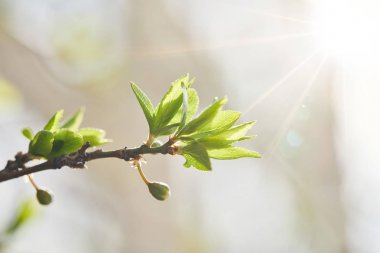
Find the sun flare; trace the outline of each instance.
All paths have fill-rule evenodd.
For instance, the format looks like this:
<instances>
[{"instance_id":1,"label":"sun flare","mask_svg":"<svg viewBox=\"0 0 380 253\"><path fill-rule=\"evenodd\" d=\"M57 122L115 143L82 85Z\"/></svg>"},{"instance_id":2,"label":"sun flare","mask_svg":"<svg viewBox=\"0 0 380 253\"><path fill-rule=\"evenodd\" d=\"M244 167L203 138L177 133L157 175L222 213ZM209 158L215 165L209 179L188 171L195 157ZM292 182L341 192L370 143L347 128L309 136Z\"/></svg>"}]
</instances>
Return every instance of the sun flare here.
<instances>
[{"instance_id":1,"label":"sun flare","mask_svg":"<svg viewBox=\"0 0 380 253\"><path fill-rule=\"evenodd\" d=\"M317 38L322 49L332 56L337 57L341 60L355 60L359 57L364 55L371 54L375 48L375 42L379 40L380 36L377 32L380 19L376 11L380 6L380 2L366 0L362 1L354 0L337 0L333 1L318 1L315 6L314 21L317 31Z\"/></svg>"}]
</instances>

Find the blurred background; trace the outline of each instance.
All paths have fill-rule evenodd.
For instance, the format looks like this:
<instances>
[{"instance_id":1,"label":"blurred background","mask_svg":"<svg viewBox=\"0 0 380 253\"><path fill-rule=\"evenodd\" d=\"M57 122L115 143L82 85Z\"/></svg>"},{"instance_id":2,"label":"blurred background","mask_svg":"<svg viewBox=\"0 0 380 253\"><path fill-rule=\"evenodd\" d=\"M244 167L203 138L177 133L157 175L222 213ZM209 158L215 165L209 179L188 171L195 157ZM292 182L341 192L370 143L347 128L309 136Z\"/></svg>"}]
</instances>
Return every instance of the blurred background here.
<instances>
[{"instance_id":1,"label":"blurred background","mask_svg":"<svg viewBox=\"0 0 380 253\"><path fill-rule=\"evenodd\" d=\"M265 253L290 252L295 253L380 252L380 144L380 97L379 44L380 4L374 0L290 0L186 1L88 0L67 1L57 0L0 0L0 160L3 165L18 151L26 151L28 143L19 130L28 125L37 131L55 111L64 108L68 116L83 106L87 107L84 125L107 129L107 136L115 141L104 149L138 146L146 139L148 129L142 112L129 87L129 81L135 81L157 104L172 81L186 73L196 77L195 87L198 91L202 107L210 103L215 96L229 95L228 107L243 111L242 121L258 120L251 133L259 136L243 145L261 153L264 158L213 162L213 171L208 173L182 167L182 157L146 156L145 172L150 179L167 182L171 186L172 196L167 202L160 202L151 197L135 170L121 160L101 160L89 163L89 170L64 169L35 174L34 178L40 185L49 187L55 194L55 202L49 207L36 207L36 215L8 241L4 253L71 252L75 253L132 252L261 252ZM0 184L0 230L8 225L21 202L35 195L33 188L21 178Z\"/></svg>"}]
</instances>

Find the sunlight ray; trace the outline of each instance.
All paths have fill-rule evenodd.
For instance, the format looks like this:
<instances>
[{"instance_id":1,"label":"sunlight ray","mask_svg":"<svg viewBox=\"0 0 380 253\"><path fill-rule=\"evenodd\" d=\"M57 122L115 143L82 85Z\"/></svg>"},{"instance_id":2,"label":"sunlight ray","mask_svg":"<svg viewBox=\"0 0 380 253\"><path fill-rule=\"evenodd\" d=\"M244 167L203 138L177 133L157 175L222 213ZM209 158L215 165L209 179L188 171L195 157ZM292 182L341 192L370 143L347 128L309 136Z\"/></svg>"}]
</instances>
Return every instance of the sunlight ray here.
<instances>
[{"instance_id":1,"label":"sunlight ray","mask_svg":"<svg viewBox=\"0 0 380 253\"><path fill-rule=\"evenodd\" d=\"M233 48L237 48L250 46L254 44L267 43L280 41L289 39L293 39L316 35L312 32L308 32L306 33L297 33L280 35L269 37L261 37L246 39L234 40L222 43L217 43L210 45L205 46L200 44L192 45L187 46L168 49L156 50L143 49L138 51L137 54L139 57L144 56L164 56L203 51L209 51L225 49Z\"/></svg>"},{"instance_id":2,"label":"sunlight ray","mask_svg":"<svg viewBox=\"0 0 380 253\"><path fill-rule=\"evenodd\" d=\"M273 85L263 94L255 101L254 101L242 115L243 116L250 112L250 111L264 100L271 94L280 86L283 84L306 64L320 51L316 50L310 55L304 59L304 60L291 70L284 76L278 81Z\"/></svg>"},{"instance_id":3,"label":"sunlight ray","mask_svg":"<svg viewBox=\"0 0 380 253\"><path fill-rule=\"evenodd\" d=\"M233 8L238 9L251 13L258 15L269 17L286 21L289 21L303 24L310 25L314 26L315 24L314 22L307 20L293 17L282 15L275 14L262 10L258 10L251 8L244 8L235 4L228 3L224 3L224 5L228 5L228 6Z\"/></svg>"},{"instance_id":4,"label":"sunlight ray","mask_svg":"<svg viewBox=\"0 0 380 253\"><path fill-rule=\"evenodd\" d=\"M311 21L300 19L292 17L282 15L274 14L267 12L259 10L248 10L249 12L254 13L260 15L269 17L286 21L290 21L298 23L305 24L313 26L316 26L314 25L316 24Z\"/></svg>"},{"instance_id":5,"label":"sunlight ray","mask_svg":"<svg viewBox=\"0 0 380 253\"><path fill-rule=\"evenodd\" d=\"M320 73L322 68L328 57L327 53L323 57L323 58L312 75L310 79L307 83L301 94L293 106L291 110L283 123L281 128L278 132L278 133L272 142L269 146L268 151L269 149L269 153L272 153L277 146L288 129L298 110L305 98L309 93L312 88L314 83L316 79Z\"/></svg>"}]
</instances>

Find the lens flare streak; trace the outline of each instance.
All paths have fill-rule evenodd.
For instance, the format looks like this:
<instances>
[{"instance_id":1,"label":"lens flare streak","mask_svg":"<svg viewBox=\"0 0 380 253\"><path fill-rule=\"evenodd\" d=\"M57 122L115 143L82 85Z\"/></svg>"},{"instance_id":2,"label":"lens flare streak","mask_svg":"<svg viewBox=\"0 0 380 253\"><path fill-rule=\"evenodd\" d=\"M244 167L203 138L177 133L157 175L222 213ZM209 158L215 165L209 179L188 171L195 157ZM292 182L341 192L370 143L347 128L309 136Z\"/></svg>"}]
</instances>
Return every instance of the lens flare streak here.
<instances>
[{"instance_id":1,"label":"lens flare streak","mask_svg":"<svg viewBox=\"0 0 380 253\"><path fill-rule=\"evenodd\" d=\"M273 153L274 149L276 148L288 129L294 118L300 106L303 102L305 98L310 92L312 88L314 83L321 71L328 57L326 53L323 58L308 82L298 99L294 104L292 108L287 117L282 125L282 126L274 140L269 146L269 153Z\"/></svg>"},{"instance_id":2,"label":"lens flare streak","mask_svg":"<svg viewBox=\"0 0 380 253\"><path fill-rule=\"evenodd\" d=\"M316 55L318 54L319 50L316 50L304 60L291 70L277 82L273 85L263 94L253 103L248 107L248 109L242 114L244 115L248 114L250 111L263 101L269 96L278 88L282 85L291 77L296 73L305 65Z\"/></svg>"}]
</instances>

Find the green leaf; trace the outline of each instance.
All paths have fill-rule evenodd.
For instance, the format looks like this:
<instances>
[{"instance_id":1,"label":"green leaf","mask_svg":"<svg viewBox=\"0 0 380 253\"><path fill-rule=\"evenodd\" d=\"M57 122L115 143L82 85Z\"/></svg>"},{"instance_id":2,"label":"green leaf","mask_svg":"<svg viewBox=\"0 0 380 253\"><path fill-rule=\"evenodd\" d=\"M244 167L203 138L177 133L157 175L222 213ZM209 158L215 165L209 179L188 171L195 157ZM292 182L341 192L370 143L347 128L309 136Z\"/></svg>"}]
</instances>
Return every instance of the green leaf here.
<instances>
[{"instance_id":1,"label":"green leaf","mask_svg":"<svg viewBox=\"0 0 380 253\"><path fill-rule=\"evenodd\" d=\"M171 120L175 115L181 106L182 102L182 93L180 96L168 103L159 108L157 112L156 113L154 127L151 132L153 135L158 136L165 135L158 130L168 125Z\"/></svg>"},{"instance_id":2,"label":"green leaf","mask_svg":"<svg viewBox=\"0 0 380 253\"><path fill-rule=\"evenodd\" d=\"M155 133L156 131L155 137L160 136L170 135L171 134L175 132L179 125L179 123L175 123L177 124L171 124L156 130Z\"/></svg>"},{"instance_id":3,"label":"green leaf","mask_svg":"<svg viewBox=\"0 0 380 253\"><path fill-rule=\"evenodd\" d=\"M34 217L37 211L33 201L31 200L27 200L22 202L21 202L14 217L13 218L10 223L5 230L5 234L10 235L16 232L17 231L30 220Z\"/></svg>"},{"instance_id":4,"label":"green leaf","mask_svg":"<svg viewBox=\"0 0 380 253\"><path fill-rule=\"evenodd\" d=\"M72 153L80 149L83 144L83 140L82 135L68 129L61 129L57 131L56 131L54 135L54 139L52 151L49 155L49 158L51 158L63 155Z\"/></svg>"},{"instance_id":5,"label":"green leaf","mask_svg":"<svg viewBox=\"0 0 380 253\"><path fill-rule=\"evenodd\" d=\"M186 123L190 122L197 111L198 110L199 100L196 90L192 88L188 88L190 89L187 89L188 97L188 110Z\"/></svg>"},{"instance_id":6,"label":"green leaf","mask_svg":"<svg viewBox=\"0 0 380 253\"><path fill-rule=\"evenodd\" d=\"M201 130L205 131L203 130L209 131L207 130L222 129L227 129L231 127L239 118L241 114L240 112L230 110L227 110L223 111L219 111L211 123L207 125Z\"/></svg>"},{"instance_id":7,"label":"green leaf","mask_svg":"<svg viewBox=\"0 0 380 253\"><path fill-rule=\"evenodd\" d=\"M226 148L230 146L234 141L222 139L212 138L204 138L197 140L200 143L208 150L211 149L215 149Z\"/></svg>"},{"instance_id":8,"label":"green leaf","mask_svg":"<svg viewBox=\"0 0 380 253\"><path fill-rule=\"evenodd\" d=\"M55 113L45 126L44 129L45 130L53 132L57 130L61 119L62 119L64 110L60 110Z\"/></svg>"},{"instance_id":9,"label":"green leaf","mask_svg":"<svg viewBox=\"0 0 380 253\"><path fill-rule=\"evenodd\" d=\"M226 139L218 137L210 137L198 139L197 141L204 145L206 149L215 149L226 148L228 147L235 142L240 141L251 139L257 136L245 136L238 139ZM183 138L180 138L181 142Z\"/></svg>"},{"instance_id":10,"label":"green leaf","mask_svg":"<svg viewBox=\"0 0 380 253\"><path fill-rule=\"evenodd\" d=\"M219 111L213 119L207 124L202 127L198 128L195 133L191 135L195 138L199 138L211 136L215 135L224 131L230 128L239 118L241 114L242 113L234 111L228 110L224 111Z\"/></svg>"},{"instance_id":11,"label":"green leaf","mask_svg":"<svg viewBox=\"0 0 380 253\"><path fill-rule=\"evenodd\" d=\"M23 128L22 131L22 133L27 139L32 140L34 135L32 129L28 127L27 128Z\"/></svg>"},{"instance_id":12,"label":"green leaf","mask_svg":"<svg viewBox=\"0 0 380 253\"><path fill-rule=\"evenodd\" d=\"M201 144L197 142L194 142L190 144L183 147L181 155L185 157L186 161L184 165L185 167L189 167L192 166L199 170L208 171L212 170L211 169L211 164L209 156L205 147Z\"/></svg>"},{"instance_id":13,"label":"green leaf","mask_svg":"<svg viewBox=\"0 0 380 253\"><path fill-rule=\"evenodd\" d=\"M257 137L257 135L252 135L248 136L245 136L240 138L236 140L232 140L235 141L241 141L253 139Z\"/></svg>"},{"instance_id":14,"label":"green leaf","mask_svg":"<svg viewBox=\"0 0 380 253\"><path fill-rule=\"evenodd\" d=\"M188 100L188 107L187 112L186 123L190 122L197 111L198 109L199 99L196 90L192 88L188 88L187 90ZM183 104L170 122L169 124L181 122L180 121L182 117L183 107Z\"/></svg>"},{"instance_id":15,"label":"green leaf","mask_svg":"<svg viewBox=\"0 0 380 253\"><path fill-rule=\"evenodd\" d=\"M183 103L182 83L187 89L188 85L188 80L189 76L187 75L173 82L170 88L158 105L155 114L154 125L154 129L152 129L151 133L156 136L161 135L157 130L169 124L169 123L175 116L179 110Z\"/></svg>"},{"instance_id":16,"label":"green leaf","mask_svg":"<svg viewBox=\"0 0 380 253\"><path fill-rule=\"evenodd\" d=\"M188 106L188 97L187 88L182 82L182 88L183 96L182 94L183 99L182 108L182 115L181 120L179 125L178 130L181 130L184 126L185 125L187 120Z\"/></svg>"},{"instance_id":17,"label":"green leaf","mask_svg":"<svg viewBox=\"0 0 380 253\"><path fill-rule=\"evenodd\" d=\"M78 130L83 120L85 110L83 106L78 112L77 112L60 127L62 128L69 129L74 131Z\"/></svg>"},{"instance_id":18,"label":"green leaf","mask_svg":"<svg viewBox=\"0 0 380 253\"><path fill-rule=\"evenodd\" d=\"M105 144L111 142L111 140L103 138L105 137L105 131L101 129L89 128L83 128L78 131L78 133L82 136L83 140L83 143L89 142L90 144L90 146L97 146Z\"/></svg>"},{"instance_id":19,"label":"green leaf","mask_svg":"<svg viewBox=\"0 0 380 253\"><path fill-rule=\"evenodd\" d=\"M143 111L149 125L150 129L152 129L154 122L154 108L150 100L147 96L137 85L132 82L131 83L131 87Z\"/></svg>"},{"instance_id":20,"label":"green leaf","mask_svg":"<svg viewBox=\"0 0 380 253\"><path fill-rule=\"evenodd\" d=\"M211 149L207 150L209 157L214 159L227 160L236 159L246 157L257 158L261 158L261 155L257 152L246 149L243 148L230 146L230 147L218 149Z\"/></svg>"},{"instance_id":21,"label":"green leaf","mask_svg":"<svg viewBox=\"0 0 380 253\"><path fill-rule=\"evenodd\" d=\"M200 129L201 129L212 122L214 118L218 113L223 106L227 101L227 100L226 96L224 98L216 100L208 107L197 117L191 121L180 131L178 135L189 135L195 133Z\"/></svg>"},{"instance_id":22,"label":"green leaf","mask_svg":"<svg viewBox=\"0 0 380 253\"><path fill-rule=\"evenodd\" d=\"M53 146L54 134L49 131L43 130L41 130L35 135L33 139L29 144L29 153L36 156L41 156L46 158L51 151Z\"/></svg>"},{"instance_id":23,"label":"green leaf","mask_svg":"<svg viewBox=\"0 0 380 253\"><path fill-rule=\"evenodd\" d=\"M254 121L246 123L245 123L231 128L218 134L214 136L215 138L224 139L230 140L239 141L243 139L248 139L256 137L254 136L245 136L245 135L248 131L256 122Z\"/></svg>"}]
</instances>

